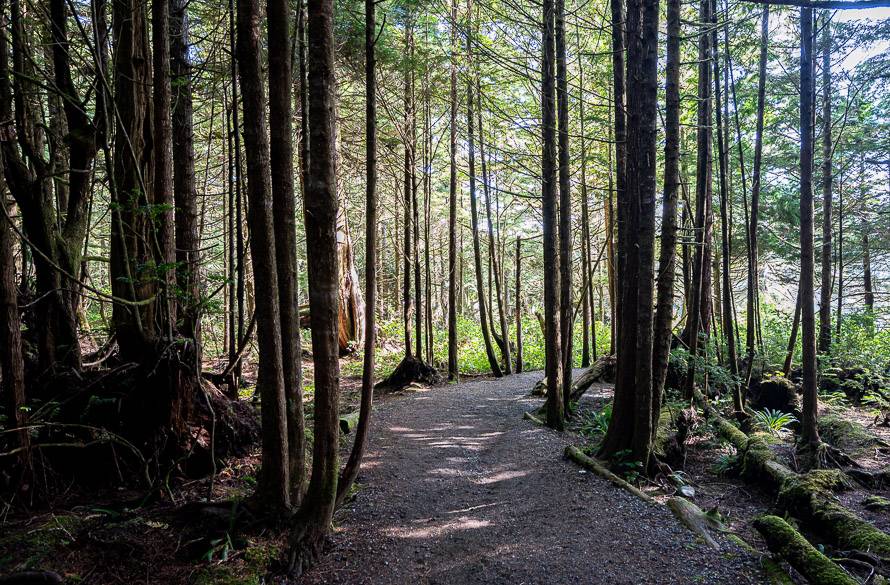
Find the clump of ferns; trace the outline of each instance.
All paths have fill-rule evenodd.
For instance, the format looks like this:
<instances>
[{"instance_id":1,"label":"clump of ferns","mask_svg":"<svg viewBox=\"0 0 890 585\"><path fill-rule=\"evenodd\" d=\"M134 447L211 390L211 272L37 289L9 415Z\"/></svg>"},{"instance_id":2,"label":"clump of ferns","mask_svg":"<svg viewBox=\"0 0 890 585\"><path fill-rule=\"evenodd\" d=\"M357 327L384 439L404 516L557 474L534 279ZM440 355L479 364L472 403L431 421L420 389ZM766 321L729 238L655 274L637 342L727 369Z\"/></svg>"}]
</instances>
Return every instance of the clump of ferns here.
<instances>
[{"instance_id":1,"label":"clump of ferns","mask_svg":"<svg viewBox=\"0 0 890 585\"><path fill-rule=\"evenodd\" d=\"M777 436L792 425L798 423L798 419L793 414L780 411L780 410L765 409L753 412L754 424L764 430L772 434Z\"/></svg>"}]
</instances>

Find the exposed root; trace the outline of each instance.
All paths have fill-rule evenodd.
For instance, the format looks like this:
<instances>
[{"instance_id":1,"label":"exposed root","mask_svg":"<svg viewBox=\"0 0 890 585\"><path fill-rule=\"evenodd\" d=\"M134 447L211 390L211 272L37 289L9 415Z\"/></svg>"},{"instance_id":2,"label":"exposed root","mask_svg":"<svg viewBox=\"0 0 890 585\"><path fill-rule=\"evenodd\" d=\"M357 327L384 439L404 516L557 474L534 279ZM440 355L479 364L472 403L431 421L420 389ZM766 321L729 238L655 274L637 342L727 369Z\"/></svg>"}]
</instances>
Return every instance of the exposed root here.
<instances>
[{"instance_id":1,"label":"exposed root","mask_svg":"<svg viewBox=\"0 0 890 585\"><path fill-rule=\"evenodd\" d=\"M412 356L404 358L390 375L375 385L375 389L382 391L399 391L415 383L433 386L442 382L438 369L428 365L418 358Z\"/></svg>"}]
</instances>

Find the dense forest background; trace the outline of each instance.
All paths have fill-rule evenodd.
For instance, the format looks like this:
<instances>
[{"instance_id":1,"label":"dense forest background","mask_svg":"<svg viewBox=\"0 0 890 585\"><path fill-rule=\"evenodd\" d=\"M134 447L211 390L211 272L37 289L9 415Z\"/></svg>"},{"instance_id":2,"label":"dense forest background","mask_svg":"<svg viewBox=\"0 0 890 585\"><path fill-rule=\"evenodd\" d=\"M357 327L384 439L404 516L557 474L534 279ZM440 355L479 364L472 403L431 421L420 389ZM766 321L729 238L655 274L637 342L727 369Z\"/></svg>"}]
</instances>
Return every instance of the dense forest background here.
<instances>
[{"instance_id":1,"label":"dense forest background","mask_svg":"<svg viewBox=\"0 0 890 585\"><path fill-rule=\"evenodd\" d=\"M890 13L885 2L610 0L519 2L500 0L267 1L0 0L0 341L2 514L47 508L101 486L140 486L147 500L174 503L200 480L205 502L231 498L215 482L220 472L249 457L250 513L290 533L282 571L294 576L314 564L322 550L334 511L350 498L369 434L373 387L390 392L467 377L544 370L545 406L528 417L560 431L578 421L598 439L591 452L642 481L679 464L661 448L661 408L675 400L742 431L791 428L802 470L861 465L819 433L820 404L849 403L887 427L890 406ZM614 401L590 418L578 404L594 379L615 382ZM686 434L673 418L684 463Z\"/></svg>"}]
</instances>

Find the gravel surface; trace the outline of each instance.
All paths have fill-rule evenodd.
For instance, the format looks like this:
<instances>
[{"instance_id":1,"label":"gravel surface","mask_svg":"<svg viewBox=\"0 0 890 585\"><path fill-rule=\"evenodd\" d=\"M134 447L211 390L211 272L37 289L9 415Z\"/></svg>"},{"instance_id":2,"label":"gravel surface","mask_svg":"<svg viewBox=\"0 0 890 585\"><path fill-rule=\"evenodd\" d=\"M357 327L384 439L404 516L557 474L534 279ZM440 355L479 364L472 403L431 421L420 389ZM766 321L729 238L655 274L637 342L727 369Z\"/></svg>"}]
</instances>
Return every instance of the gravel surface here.
<instances>
[{"instance_id":1,"label":"gravel surface","mask_svg":"<svg viewBox=\"0 0 890 585\"><path fill-rule=\"evenodd\" d=\"M542 374L532 372L494 380L482 380L435 388L389 399L375 408L371 444L359 480L362 486L355 500L338 513L330 549L324 559L302 579L304 583L442 584L623 583L765 583L757 559L724 542L722 551L707 549L677 522L666 507L649 505L563 459L562 452L568 438L521 419L522 413L542 403L527 394Z\"/></svg>"}]
</instances>

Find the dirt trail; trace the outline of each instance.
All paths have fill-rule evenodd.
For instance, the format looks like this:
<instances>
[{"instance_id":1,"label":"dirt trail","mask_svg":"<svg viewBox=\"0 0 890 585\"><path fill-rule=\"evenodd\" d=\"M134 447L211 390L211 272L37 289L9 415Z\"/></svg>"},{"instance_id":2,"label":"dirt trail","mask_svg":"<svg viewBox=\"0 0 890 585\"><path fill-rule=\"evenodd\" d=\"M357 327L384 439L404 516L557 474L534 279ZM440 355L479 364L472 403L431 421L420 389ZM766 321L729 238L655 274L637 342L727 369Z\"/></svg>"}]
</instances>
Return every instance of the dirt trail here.
<instances>
[{"instance_id":1,"label":"dirt trail","mask_svg":"<svg viewBox=\"0 0 890 585\"><path fill-rule=\"evenodd\" d=\"M724 550L717 553L697 543L664 507L651 506L564 460L561 455L567 438L524 420L520 416L541 402L527 394L541 373L528 373L495 380L473 381L392 398L375 408L371 447L359 479L363 485L355 500L336 515L334 542L326 558L304 578L303 583L443 584L620 583L763 583L757 560L724 542Z\"/></svg>"}]
</instances>

